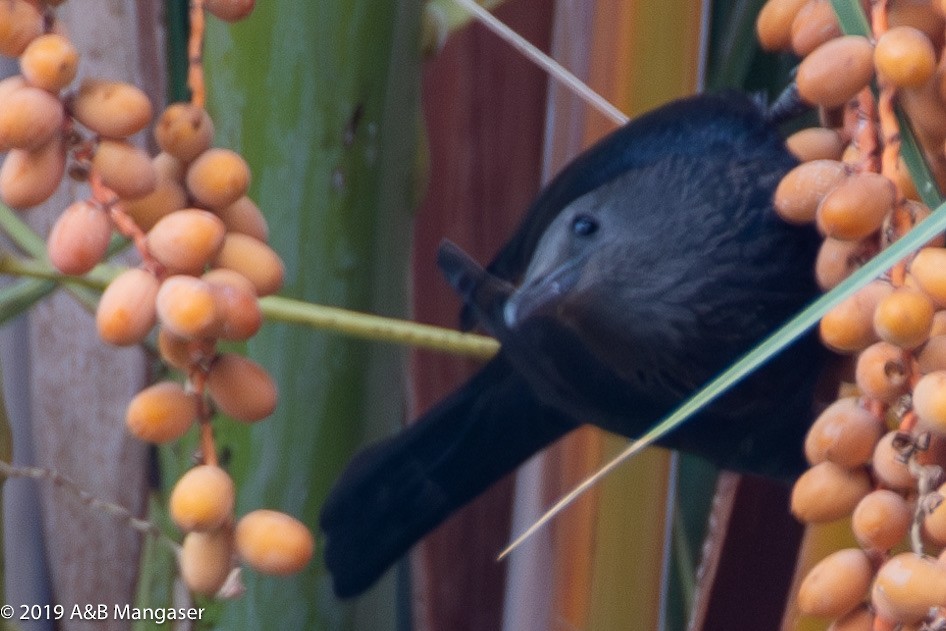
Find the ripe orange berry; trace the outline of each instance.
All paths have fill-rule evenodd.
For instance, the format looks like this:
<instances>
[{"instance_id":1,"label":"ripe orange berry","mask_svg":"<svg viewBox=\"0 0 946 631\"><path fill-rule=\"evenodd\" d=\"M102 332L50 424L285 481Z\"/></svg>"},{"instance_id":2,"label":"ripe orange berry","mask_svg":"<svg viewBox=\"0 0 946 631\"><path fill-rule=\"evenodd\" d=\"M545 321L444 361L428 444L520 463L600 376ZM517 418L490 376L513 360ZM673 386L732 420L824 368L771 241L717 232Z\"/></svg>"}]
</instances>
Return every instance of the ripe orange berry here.
<instances>
[{"instance_id":1,"label":"ripe orange berry","mask_svg":"<svg viewBox=\"0 0 946 631\"><path fill-rule=\"evenodd\" d=\"M835 130L822 127L812 127L801 130L790 135L786 140L786 147L802 162L808 162L821 159L839 161L843 153L845 145L839 133Z\"/></svg>"},{"instance_id":2,"label":"ripe orange berry","mask_svg":"<svg viewBox=\"0 0 946 631\"><path fill-rule=\"evenodd\" d=\"M16 90L28 86L26 80L20 75L13 75L1 80L0 81L0 99L6 99L7 95L11 94Z\"/></svg>"},{"instance_id":3,"label":"ripe orange berry","mask_svg":"<svg viewBox=\"0 0 946 631\"><path fill-rule=\"evenodd\" d=\"M224 223L228 232L234 232L244 234L265 243L267 242L269 231L266 219L256 204L248 196L243 196L232 204L214 211Z\"/></svg>"},{"instance_id":4,"label":"ripe orange berry","mask_svg":"<svg viewBox=\"0 0 946 631\"><path fill-rule=\"evenodd\" d=\"M887 342L877 342L862 351L857 358L855 376L857 386L866 396L889 403L904 394L909 385L909 370L906 364L902 349Z\"/></svg>"},{"instance_id":5,"label":"ripe orange berry","mask_svg":"<svg viewBox=\"0 0 946 631\"><path fill-rule=\"evenodd\" d=\"M910 552L904 552L893 557L883 564L878 572L871 594L871 601L878 614L897 622L905 624L915 624L927 616L931 607L938 606L946 606L946 566L933 559Z\"/></svg>"},{"instance_id":6,"label":"ripe orange berry","mask_svg":"<svg viewBox=\"0 0 946 631\"><path fill-rule=\"evenodd\" d=\"M223 222L211 212L199 209L183 209L172 212L159 220L147 234L147 243L150 253L172 273L200 274L222 246L225 230Z\"/></svg>"},{"instance_id":7,"label":"ripe orange berry","mask_svg":"<svg viewBox=\"0 0 946 631\"><path fill-rule=\"evenodd\" d=\"M213 292L218 319L215 334L222 339L237 341L247 340L257 332L262 324L262 315L253 286L246 278L236 272L220 268L208 272L202 277L210 286Z\"/></svg>"},{"instance_id":8,"label":"ripe orange berry","mask_svg":"<svg viewBox=\"0 0 946 631\"><path fill-rule=\"evenodd\" d=\"M916 480L910 472L909 468L902 458L900 453L893 445L898 432L890 431L883 436L877 443L871 463L871 468L876 479L885 487L898 491L908 491L916 487Z\"/></svg>"},{"instance_id":9,"label":"ripe orange berry","mask_svg":"<svg viewBox=\"0 0 946 631\"><path fill-rule=\"evenodd\" d=\"M773 200L776 211L781 217L790 223L799 224L809 223L815 220L817 209L824 197L851 174L850 167L836 160L815 160L801 164L790 171L782 178L776 189Z\"/></svg>"},{"instance_id":10,"label":"ripe orange berry","mask_svg":"<svg viewBox=\"0 0 946 631\"><path fill-rule=\"evenodd\" d=\"M314 542L312 534L301 522L286 514L272 510L260 509L246 515L237 522L235 531L236 549L241 558L256 570L266 574L283 576L295 573L303 569L309 562L313 554Z\"/></svg>"},{"instance_id":11,"label":"ripe orange berry","mask_svg":"<svg viewBox=\"0 0 946 631\"><path fill-rule=\"evenodd\" d=\"M208 361L213 357L207 355L204 344L197 340L181 338L169 332L165 329L160 328L157 337L158 350L162 360L170 366L182 371L187 371L196 363Z\"/></svg>"},{"instance_id":12,"label":"ripe orange berry","mask_svg":"<svg viewBox=\"0 0 946 631\"><path fill-rule=\"evenodd\" d=\"M83 200L72 203L57 219L47 240L47 250L50 260L54 267L65 274L78 275L85 274L95 267L105 256L111 235L112 227L108 216L103 209Z\"/></svg>"},{"instance_id":13,"label":"ripe orange berry","mask_svg":"<svg viewBox=\"0 0 946 631\"><path fill-rule=\"evenodd\" d=\"M865 496L854 510L852 517L852 530L860 545L867 549L887 552L900 543L908 533L913 519L913 514L910 504L898 493L885 489L878 489Z\"/></svg>"},{"instance_id":14,"label":"ripe orange berry","mask_svg":"<svg viewBox=\"0 0 946 631\"><path fill-rule=\"evenodd\" d=\"M874 72L873 57L873 48L867 38L855 35L844 35L830 40L819 46L802 61L797 70L796 81L799 93L806 102L828 108L842 106L870 82Z\"/></svg>"},{"instance_id":15,"label":"ripe orange berry","mask_svg":"<svg viewBox=\"0 0 946 631\"><path fill-rule=\"evenodd\" d=\"M155 302L159 287L159 282L153 274L140 268L131 268L118 275L108 286L103 293L96 311L96 323L99 336L107 343L122 346L136 344L143 340L156 322Z\"/></svg>"},{"instance_id":16,"label":"ripe orange berry","mask_svg":"<svg viewBox=\"0 0 946 631\"><path fill-rule=\"evenodd\" d=\"M162 151L153 158L152 162L159 179L173 180L183 186L183 182L186 166L181 160L166 152Z\"/></svg>"},{"instance_id":17,"label":"ripe orange berry","mask_svg":"<svg viewBox=\"0 0 946 631\"><path fill-rule=\"evenodd\" d=\"M871 490L871 481L866 469L848 470L826 460L810 468L798 478L792 490L791 499L791 512L797 518L806 523L819 523L832 521L850 515L856 506Z\"/></svg>"},{"instance_id":18,"label":"ripe orange berry","mask_svg":"<svg viewBox=\"0 0 946 631\"><path fill-rule=\"evenodd\" d=\"M946 434L946 371L941 370L924 375L915 385L913 393L913 407L922 425L931 431L941 434Z\"/></svg>"},{"instance_id":19,"label":"ripe orange berry","mask_svg":"<svg viewBox=\"0 0 946 631\"><path fill-rule=\"evenodd\" d=\"M122 205L127 213L143 231L148 231L161 219L174 211L184 209L187 205L187 194L179 180L168 176L163 170L162 162L168 159L175 160L166 154L162 153L155 157L152 162L157 178L155 189L145 196L134 199L122 200Z\"/></svg>"},{"instance_id":20,"label":"ripe orange berry","mask_svg":"<svg viewBox=\"0 0 946 631\"><path fill-rule=\"evenodd\" d=\"M890 28L877 39L874 54L874 63L880 79L898 87L919 87L926 83L933 74L936 66L936 53L928 36L918 29L908 26L897 26Z\"/></svg>"},{"instance_id":21,"label":"ripe orange berry","mask_svg":"<svg viewBox=\"0 0 946 631\"><path fill-rule=\"evenodd\" d=\"M190 103L173 103L166 108L159 118L155 126L154 133L157 144L164 151L185 163L192 161L210 148L214 134L214 124L205 109Z\"/></svg>"},{"instance_id":22,"label":"ripe orange berry","mask_svg":"<svg viewBox=\"0 0 946 631\"><path fill-rule=\"evenodd\" d=\"M233 287L225 286L212 286L220 319L216 332L217 336L223 340L238 341L243 341L247 340L258 332L262 324L262 315L257 299L254 294L243 292Z\"/></svg>"},{"instance_id":23,"label":"ripe orange berry","mask_svg":"<svg viewBox=\"0 0 946 631\"><path fill-rule=\"evenodd\" d=\"M243 356L231 353L225 353L218 356L211 365L207 380L207 389L214 403L226 414L239 421L248 422L258 421L272 414L277 404L277 389L275 384L262 366Z\"/></svg>"},{"instance_id":24,"label":"ripe orange berry","mask_svg":"<svg viewBox=\"0 0 946 631\"><path fill-rule=\"evenodd\" d=\"M155 300L159 322L171 333L183 338L190 339L208 335L216 323L217 316L212 292L208 284L197 278L184 275L175 275L166 278L159 289Z\"/></svg>"},{"instance_id":25,"label":"ripe orange berry","mask_svg":"<svg viewBox=\"0 0 946 631\"><path fill-rule=\"evenodd\" d=\"M854 294L831 309L822 319L819 325L819 332L824 343L831 348L840 352L855 352L865 348L878 339L873 324L873 316L876 306L881 299L892 292L894 288L887 282L878 280L870 283Z\"/></svg>"},{"instance_id":26,"label":"ripe orange berry","mask_svg":"<svg viewBox=\"0 0 946 631\"><path fill-rule=\"evenodd\" d=\"M226 524L231 520L235 503L235 486L230 476L222 469L214 465L199 465L186 472L174 486L169 499L169 512L172 519L179 528L185 532L196 530L204 531L218 529Z\"/></svg>"},{"instance_id":27,"label":"ripe orange berry","mask_svg":"<svg viewBox=\"0 0 946 631\"><path fill-rule=\"evenodd\" d=\"M946 22L936 9L937 1L929 2L925 0L921 2L899 2L891 3L888 13L889 28L904 26L910 26L921 31L937 46L941 46L943 42L943 33Z\"/></svg>"},{"instance_id":28,"label":"ripe orange berry","mask_svg":"<svg viewBox=\"0 0 946 631\"><path fill-rule=\"evenodd\" d=\"M770 0L764 4L757 17L756 24L757 37L762 48L769 51L785 51L789 49L791 44L791 27L796 16L807 0Z\"/></svg>"},{"instance_id":29,"label":"ripe orange berry","mask_svg":"<svg viewBox=\"0 0 946 631\"><path fill-rule=\"evenodd\" d=\"M68 38L55 32L39 36L26 47L19 61L22 74L31 85L51 92L57 93L71 83L76 75L79 59L79 54Z\"/></svg>"},{"instance_id":30,"label":"ripe orange berry","mask_svg":"<svg viewBox=\"0 0 946 631\"><path fill-rule=\"evenodd\" d=\"M864 551L854 548L850 548L837 551L829 555L812 568L800 585L797 597L797 603L800 611L807 615L822 617L836 617L852 611L863 601L869 590L873 572L870 561Z\"/></svg>"},{"instance_id":31,"label":"ripe orange berry","mask_svg":"<svg viewBox=\"0 0 946 631\"><path fill-rule=\"evenodd\" d=\"M0 3L0 56L15 57L21 55L31 41L42 34L44 28L43 17L33 5L25 0L6 0Z\"/></svg>"},{"instance_id":32,"label":"ripe orange berry","mask_svg":"<svg viewBox=\"0 0 946 631\"><path fill-rule=\"evenodd\" d=\"M244 159L237 153L228 149L214 148L201 153L189 167L185 176L186 188L200 204L209 208L220 208L230 205L246 194L250 181L250 170Z\"/></svg>"},{"instance_id":33,"label":"ripe orange berry","mask_svg":"<svg viewBox=\"0 0 946 631\"><path fill-rule=\"evenodd\" d=\"M878 302L873 318L875 331L880 338L903 349L912 349L922 344L929 338L934 312L934 306L924 293L901 286Z\"/></svg>"},{"instance_id":34,"label":"ripe orange berry","mask_svg":"<svg viewBox=\"0 0 946 631\"><path fill-rule=\"evenodd\" d=\"M243 275L233 270L222 268L217 268L208 271L202 275L202 279L212 285L221 286L231 286L244 292L255 296L255 287L250 280Z\"/></svg>"},{"instance_id":35,"label":"ripe orange berry","mask_svg":"<svg viewBox=\"0 0 946 631\"><path fill-rule=\"evenodd\" d=\"M45 144L33 150L11 149L0 167L0 198L8 206L18 209L23 209L35 206L45 201L57 190L65 172L66 160L65 146L61 136L57 135Z\"/></svg>"},{"instance_id":36,"label":"ripe orange berry","mask_svg":"<svg viewBox=\"0 0 946 631\"><path fill-rule=\"evenodd\" d=\"M942 370L946 370L946 335L941 334L932 336L917 354L916 357L920 373L924 374Z\"/></svg>"},{"instance_id":37,"label":"ripe orange berry","mask_svg":"<svg viewBox=\"0 0 946 631\"><path fill-rule=\"evenodd\" d=\"M893 208L896 197L896 190L892 181L880 174L869 172L862 172L851 175L826 194L817 209L816 220L819 230L826 236L846 240L856 240L864 238L878 230L889 213Z\"/></svg>"},{"instance_id":38,"label":"ripe orange berry","mask_svg":"<svg viewBox=\"0 0 946 631\"><path fill-rule=\"evenodd\" d=\"M85 126L104 137L112 139L121 139L139 132L150 123L153 113L151 102L147 95L139 88L131 84L115 81L87 78L81 84L77 94L72 103L72 112L75 118Z\"/></svg>"},{"instance_id":39,"label":"ripe orange berry","mask_svg":"<svg viewBox=\"0 0 946 631\"><path fill-rule=\"evenodd\" d=\"M851 469L867 464L871 458L876 444L884 432L883 421L861 405L856 397L846 397L834 402L819 415L809 430L805 440L805 454L809 464L816 464L826 460L831 461L844 468Z\"/></svg>"},{"instance_id":40,"label":"ripe orange berry","mask_svg":"<svg viewBox=\"0 0 946 631\"><path fill-rule=\"evenodd\" d=\"M935 247L927 247L920 250L911 262L909 269L911 276L925 293L940 307L946 307L946 249Z\"/></svg>"},{"instance_id":41,"label":"ripe orange berry","mask_svg":"<svg viewBox=\"0 0 946 631\"><path fill-rule=\"evenodd\" d=\"M813 51L822 44L842 34L840 26L830 3L826 1L812 1L802 6L792 23L791 30L791 49L800 57L804 57Z\"/></svg>"},{"instance_id":42,"label":"ripe orange berry","mask_svg":"<svg viewBox=\"0 0 946 631\"><path fill-rule=\"evenodd\" d=\"M233 532L228 528L221 528L216 530L203 532L196 531L190 532L184 537L180 557L180 565L181 577L191 592L210 597L214 596L223 586L233 567Z\"/></svg>"},{"instance_id":43,"label":"ripe orange berry","mask_svg":"<svg viewBox=\"0 0 946 631\"><path fill-rule=\"evenodd\" d=\"M224 242L214 262L215 266L233 270L243 275L251 281L256 289L257 295L264 296L274 293L282 286L284 274L284 266L278 255L264 243L247 235L236 233L229 233L224 237Z\"/></svg>"},{"instance_id":44,"label":"ripe orange berry","mask_svg":"<svg viewBox=\"0 0 946 631\"><path fill-rule=\"evenodd\" d=\"M103 184L115 192L120 198L138 198L149 194L155 189L157 182L156 174L149 155L142 149L124 140L101 139L96 149L92 162L94 168L101 177Z\"/></svg>"},{"instance_id":45,"label":"ripe orange berry","mask_svg":"<svg viewBox=\"0 0 946 631\"><path fill-rule=\"evenodd\" d=\"M130 432L139 439L153 443L163 443L178 439L184 435L194 423L198 415L198 401L195 394L186 392L182 386L175 382L163 382L153 385L138 393L131 401L126 412L126 424Z\"/></svg>"},{"instance_id":46,"label":"ripe orange berry","mask_svg":"<svg viewBox=\"0 0 946 631\"><path fill-rule=\"evenodd\" d=\"M6 91L0 104L0 152L13 148L26 149L35 149L49 142L62 128L64 117L63 107L58 99L44 90L36 87L27 86Z\"/></svg>"},{"instance_id":47,"label":"ripe orange berry","mask_svg":"<svg viewBox=\"0 0 946 631\"><path fill-rule=\"evenodd\" d=\"M876 245L868 240L860 241L845 241L829 238L825 238L820 247L815 264L815 276L820 287L824 290L832 289L871 258L876 251Z\"/></svg>"}]
</instances>

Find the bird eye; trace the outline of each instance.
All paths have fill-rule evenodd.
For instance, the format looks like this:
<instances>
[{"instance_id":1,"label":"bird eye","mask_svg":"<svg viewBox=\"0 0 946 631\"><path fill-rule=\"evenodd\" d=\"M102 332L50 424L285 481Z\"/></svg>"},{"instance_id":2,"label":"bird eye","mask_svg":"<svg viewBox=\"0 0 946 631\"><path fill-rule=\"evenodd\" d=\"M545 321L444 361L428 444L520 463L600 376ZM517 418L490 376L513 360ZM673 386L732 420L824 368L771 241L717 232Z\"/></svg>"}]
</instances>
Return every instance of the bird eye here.
<instances>
[{"instance_id":1,"label":"bird eye","mask_svg":"<svg viewBox=\"0 0 946 631\"><path fill-rule=\"evenodd\" d=\"M598 227L597 221L587 215L582 214L575 217L572 222L572 229L575 234L579 236L587 236L592 234L597 231Z\"/></svg>"}]
</instances>

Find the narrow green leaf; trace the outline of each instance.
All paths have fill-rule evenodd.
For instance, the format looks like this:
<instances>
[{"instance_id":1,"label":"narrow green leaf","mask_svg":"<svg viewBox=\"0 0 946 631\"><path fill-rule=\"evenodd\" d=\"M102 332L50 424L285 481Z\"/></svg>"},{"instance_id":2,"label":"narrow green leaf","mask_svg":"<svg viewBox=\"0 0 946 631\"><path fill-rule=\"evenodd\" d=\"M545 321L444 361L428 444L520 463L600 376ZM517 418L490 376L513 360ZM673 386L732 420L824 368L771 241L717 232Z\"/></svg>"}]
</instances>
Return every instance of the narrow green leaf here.
<instances>
[{"instance_id":1,"label":"narrow green leaf","mask_svg":"<svg viewBox=\"0 0 946 631\"><path fill-rule=\"evenodd\" d=\"M0 288L0 325L28 310L38 301L53 292L58 286L56 282L29 278L24 278Z\"/></svg>"},{"instance_id":2,"label":"narrow green leaf","mask_svg":"<svg viewBox=\"0 0 946 631\"><path fill-rule=\"evenodd\" d=\"M706 80L707 88L717 89L743 85L758 47L754 34L754 23L761 5L760 0L735 0L727 3L713 3L713 30L709 53L710 59Z\"/></svg>"},{"instance_id":3,"label":"narrow green leaf","mask_svg":"<svg viewBox=\"0 0 946 631\"><path fill-rule=\"evenodd\" d=\"M35 258L41 258L45 256L45 241L11 209L0 202L0 227L21 250Z\"/></svg>"},{"instance_id":4,"label":"narrow green leaf","mask_svg":"<svg viewBox=\"0 0 946 631\"><path fill-rule=\"evenodd\" d=\"M120 268L109 264L101 264L83 276L67 276L53 268L47 259L22 259L0 252L0 273L15 276L22 276L53 283L51 291L61 286L73 296L87 311L94 312L98 302L99 293L116 274ZM19 300L23 303L31 297L28 295L19 295ZM34 291L39 293L38 287ZM43 297L37 295L36 299ZM14 309L18 306L13 304Z\"/></svg>"},{"instance_id":5,"label":"narrow green leaf","mask_svg":"<svg viewBox=\"0 0 946 631\"><path fill-rule=\"evenodd\" d=\"M896 111L901 137L901 155L914 182L916 188L922 200L928 207L933 208L937 206L943 201L943 197L924 157L922 149L920 148L908 119L898 105Z\"/></svg>"},{"instance_id":6,"label":"narrow green leaf","mask_svg":"<svg viewBox=\"0 0 946 631\"><path fill-rule=\"evenodd\" d=\"M189 21L189 0L165 0L165 22L167 33L168 102L174 102L185 101L189 99L189 91L187 87L187 78L188 64L187 45Z\"/></svg>"},{"instance_id":7,"label":"narrow green leaf","mask_svg":"<svg viewBox=\"0 0 946 631\"><path fill-rule=\"evenodd\" d=\"M830 0L838 19L842 30L846 34L851 34L867 36L871 36L871 31L869 23L861 8L860 0Z\"/></svg>"},{"instance_id":8,"label":"narrow green leaf","mask_svg":"<svg viewBox=\"0 0 946 631\"><path fill-rule=\"evenodd\" d=\"M125 250L132 245L132 242L127 238L117 233L113 233L106 251L106 260L110 257Z\"/></svg>"}]
</instances>

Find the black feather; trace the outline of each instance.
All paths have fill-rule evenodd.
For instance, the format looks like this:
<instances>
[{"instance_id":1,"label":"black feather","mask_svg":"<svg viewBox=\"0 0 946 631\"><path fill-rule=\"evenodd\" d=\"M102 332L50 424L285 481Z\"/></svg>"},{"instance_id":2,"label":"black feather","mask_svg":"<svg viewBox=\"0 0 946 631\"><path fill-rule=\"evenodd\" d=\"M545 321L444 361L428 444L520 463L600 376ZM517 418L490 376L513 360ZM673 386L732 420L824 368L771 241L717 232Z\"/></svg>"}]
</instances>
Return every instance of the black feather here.
<instances>
[{"instance_id":1,"label":"black feather","mask_svg":"<svg viewBox=\"0 0 946 631\"><path fill-rule=\"evenodd\" d=\"M779 179L796 164L762 105L743 95L729 94L681 99L634 120L581 155L550 183L527 212L521 227L485 270L450 242L442 244L437 262L466 305L466 323L479 322L503 344L499 355L468 383L401 434L359 454L338 481L324 509L320 523L327 536L326 561L340 596L357 595L432 527L521 462L582 422L631 437L638 437L698 388L809 302L818 292L811 270L820 239L811 227L790 226L776 217L770 201ZM801 440L812 417L813 388L823 354L815 338L806 336L660 443L700 455L722 467L790 479L802 469Z\"/></svg>"}]
</instances>

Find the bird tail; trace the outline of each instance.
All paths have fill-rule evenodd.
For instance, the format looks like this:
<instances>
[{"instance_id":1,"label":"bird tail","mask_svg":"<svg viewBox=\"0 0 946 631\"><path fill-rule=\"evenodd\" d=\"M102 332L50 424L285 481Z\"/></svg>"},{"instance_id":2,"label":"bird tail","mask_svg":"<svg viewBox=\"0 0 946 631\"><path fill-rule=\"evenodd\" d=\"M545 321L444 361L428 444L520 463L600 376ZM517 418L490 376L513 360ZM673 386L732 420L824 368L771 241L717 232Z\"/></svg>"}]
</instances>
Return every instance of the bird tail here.
<instances>
[{"instance_id":1,"label":"bird tail","mask_svg":"<svg viewBox=\"0 0 946 631\"><path fill-rule=\"evenodd\" d=\"M337 595L344 598L357 595L373 584L388 567L457 508L465 504L538 451L577 426L570 419L538 402L522 379L513 371L501 353L462 387L405 430L357 454L332 489L321 513L320 525L326 536L325 562L332 575Z\"/></svg>"}]
</instances>

